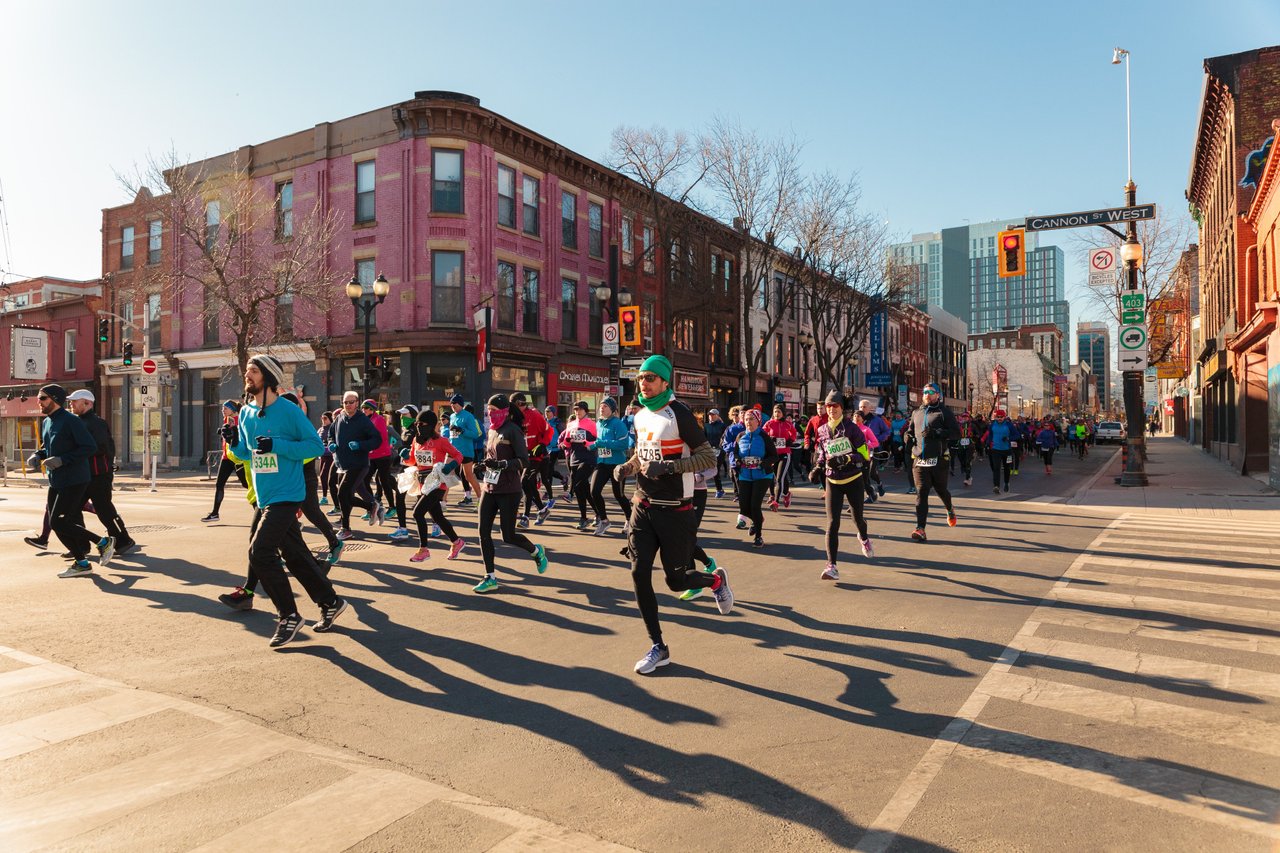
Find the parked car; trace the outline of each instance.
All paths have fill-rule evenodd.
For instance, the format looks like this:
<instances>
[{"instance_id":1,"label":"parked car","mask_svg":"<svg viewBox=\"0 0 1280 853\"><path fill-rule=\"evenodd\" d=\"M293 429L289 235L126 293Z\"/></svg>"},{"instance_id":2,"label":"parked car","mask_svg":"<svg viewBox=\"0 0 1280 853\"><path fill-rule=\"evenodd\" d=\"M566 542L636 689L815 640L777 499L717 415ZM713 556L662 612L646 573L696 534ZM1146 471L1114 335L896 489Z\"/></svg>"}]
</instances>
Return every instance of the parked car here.
<instances>
[{"instance_id":1,"label":"parked car","mask_svg":"<svg viewBox=\"0 0 1280 853\"><path fill-rule=\"evenodd\" d=\"M1101 444L1110 441L1120 442L1124 440L1125 434L1123 425L1117 421L1103 421L1098 424L1095 435L1095 439L1096 443Z\"/></svg>"}]
</instances>

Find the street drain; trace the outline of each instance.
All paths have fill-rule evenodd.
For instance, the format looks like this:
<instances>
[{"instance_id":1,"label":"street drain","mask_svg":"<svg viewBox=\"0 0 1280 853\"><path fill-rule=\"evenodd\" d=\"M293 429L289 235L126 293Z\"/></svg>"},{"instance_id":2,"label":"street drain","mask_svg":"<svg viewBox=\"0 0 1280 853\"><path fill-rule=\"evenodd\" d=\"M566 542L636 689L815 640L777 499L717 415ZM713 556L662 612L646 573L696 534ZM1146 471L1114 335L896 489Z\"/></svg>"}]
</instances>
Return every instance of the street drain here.
<instances>
[{"instance_id":1,"label":"street drain","mask_svg":"<svg viewBox=\"0 0 1280 853\"><path fill-rule=\"evenodd\" d=\"M148 533L165 532L183 529L186 529L178 525L157 524L153 525L146 525L130 526L131 532L144 533Z\"/></svg>"}]
</instances>

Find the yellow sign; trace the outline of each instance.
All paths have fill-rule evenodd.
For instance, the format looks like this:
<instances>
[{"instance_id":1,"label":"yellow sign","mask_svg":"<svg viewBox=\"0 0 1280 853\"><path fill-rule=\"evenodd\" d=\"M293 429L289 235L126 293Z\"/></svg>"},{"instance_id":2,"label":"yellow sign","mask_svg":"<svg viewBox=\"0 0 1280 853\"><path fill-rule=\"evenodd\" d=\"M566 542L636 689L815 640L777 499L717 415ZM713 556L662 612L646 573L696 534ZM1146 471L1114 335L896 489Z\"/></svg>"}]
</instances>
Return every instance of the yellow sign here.
<instances>
[{"instance_id":1,"label":"yellow sign","mask_svg":"<svg viewBox=\"0 0 1280 853\"><path fill-rule=\"evenodd\" d=\"M1186 377L1188 371L1183 366L1177 365L1157 365L1157 379L1182 379Z\"/></svg>"}]
</instances>

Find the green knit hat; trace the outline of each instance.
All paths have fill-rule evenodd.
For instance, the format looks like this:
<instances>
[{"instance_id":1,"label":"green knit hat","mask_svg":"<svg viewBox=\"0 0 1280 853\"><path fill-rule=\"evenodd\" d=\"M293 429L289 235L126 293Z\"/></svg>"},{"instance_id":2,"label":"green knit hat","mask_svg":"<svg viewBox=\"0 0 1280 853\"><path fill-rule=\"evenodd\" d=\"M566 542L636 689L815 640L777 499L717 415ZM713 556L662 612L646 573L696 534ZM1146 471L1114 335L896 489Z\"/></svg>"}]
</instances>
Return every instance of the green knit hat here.
<instances>
[{"instance_id":1,"label":"green knit hat","mask_svg":"<svg viewBox=\"0 0 1280 853\"><path fill-rule=\"evenodd\" d=\"M650 372L662 378L665 382L670 383L673 372L673 368L671 362L664 356L655 354L648 357L642 364L640 368L640 372Z\"/></svg>"}]
</instances>

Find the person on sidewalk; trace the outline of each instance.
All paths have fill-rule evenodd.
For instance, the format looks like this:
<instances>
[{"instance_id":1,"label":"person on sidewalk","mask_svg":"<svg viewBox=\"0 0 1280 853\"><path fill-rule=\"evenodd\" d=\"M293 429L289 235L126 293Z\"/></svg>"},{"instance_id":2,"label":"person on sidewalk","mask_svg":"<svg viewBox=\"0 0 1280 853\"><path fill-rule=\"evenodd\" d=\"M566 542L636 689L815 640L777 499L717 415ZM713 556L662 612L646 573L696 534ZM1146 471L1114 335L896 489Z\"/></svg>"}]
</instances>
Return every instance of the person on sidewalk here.
<instances>
[{"instance_id":1,"label":"person on sidewalk","mask_svg":"<svg viewBox=\"0 0 1280 853\"><path fill-rule=\"evenodd\" d=\"M114 461L116 450L109 424L95 412L95 396L88 389L78 389L68 396L69 407L85 424L98 449L89 460L91 477L86 496L107 534L115 540L115 554L124 554L136 547L136 542L129 536L123 520L113 502Z\"/></svg>"},{"instance_id":2,"label":"person on sidewalk","mask_svg":"<svg viewBox=\"0 0 1280 853\"><path fill-rule=\"evenodd\" d=\"M278 623L269 645L274 648L290 643L303 625L285 568L296 578L320 610L320 618L312 626L317 632L326 632L349 606L337 593L302 538L298 515L307 495L302 468L304 460L318 458L323 451L316 430L299 407L279 396L278 389L283 370L279 361L268 353L251 356L244 373L246 402L237 428L223 426L222 434L236 458L247 459L257 500L248 555L250 567L277 609Z\"/></svg>"},{"instance_id":3,"label":"person on sidewalk","mask_svg":"<svg viewBox=\"0 0 1280 853\"><path fill-rule=\"evenodd\" d=\"M227 451L227 443L222 441L222 457L219 465L215 487L214 503L211 512L200 520L205 523L220 521L219 511L225 495L225 486L233 473L243 487L249 487L244 466L229 458ZM222 404L223 425L237 427L241 402L228 399Z\"/></svg>"},{"instance_id":4,"label":"person on sidewalk","mask_svg":"<svg viewBox=\"0 0 1280 853\"><path fill-rule=\"evenodd\" d=\"M913 480L916 490L916 528L910 536L916 541L925 542L929 492L936 491L946 510L948 526L957 526L957 519L948 485L949 461L946 457L950 444L960 438L960 429L954 414L944 406L939 385L929 382L922 389L923 404L914 411L904 434L904 442L910 454Z\"/></svg>"}]
</instances>

